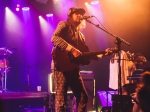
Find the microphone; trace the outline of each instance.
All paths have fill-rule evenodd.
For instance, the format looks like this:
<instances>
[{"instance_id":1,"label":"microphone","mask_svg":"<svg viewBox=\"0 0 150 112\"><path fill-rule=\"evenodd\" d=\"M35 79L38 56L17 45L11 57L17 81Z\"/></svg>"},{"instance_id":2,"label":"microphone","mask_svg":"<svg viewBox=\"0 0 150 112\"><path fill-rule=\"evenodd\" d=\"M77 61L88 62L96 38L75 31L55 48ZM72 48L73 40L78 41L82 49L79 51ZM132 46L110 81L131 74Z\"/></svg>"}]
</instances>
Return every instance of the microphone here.
<instances>
[{"instance_id":1,"label":"microphone","mask_svg":"<svg viewBox=\"0 0 150 112\"><path fill-rule=\"evenodd\" d=\"M94 17L95 16L90 15L92 16L84 16L79 19L81 20L85 19L86 21L86 19Z\"/></svg>"}]
</instances>

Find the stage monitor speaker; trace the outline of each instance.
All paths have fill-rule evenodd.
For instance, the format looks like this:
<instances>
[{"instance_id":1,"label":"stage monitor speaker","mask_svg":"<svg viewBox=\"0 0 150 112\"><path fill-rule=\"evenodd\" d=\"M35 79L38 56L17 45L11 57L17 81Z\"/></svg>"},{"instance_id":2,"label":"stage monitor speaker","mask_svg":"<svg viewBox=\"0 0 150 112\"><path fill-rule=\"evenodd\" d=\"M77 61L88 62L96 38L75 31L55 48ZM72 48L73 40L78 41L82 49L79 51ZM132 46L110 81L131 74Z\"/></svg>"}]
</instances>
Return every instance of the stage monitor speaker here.
<instances>
[{"instance_id":1,"label":"stage monitor speaker","mask_svg":"<svg viewBox=\"0 0 150 112\"><path fill-rule=\"evenodd\" d=\"M112 102L112 95L116 93L116 91L97 91L97 99L96 97L97 101L96 99L97 108L98 112L111 112Z\"/></svg>"},{"instance_id":2,"label":"stage monitor speaker","mask_svg":"<svg viewBox=\"0 0 150 112\"><path fill-rule=\"evenodd\" d=\"M114 94L113 96L112 94L112 103L113 101L112 106L112 112L121 112L123 110L125 112L132 112L133 105L131 96L129 95L122 95L122 96ZM121 100L121 96L122 98L122 103Z\"/></svg>"},{"instance_id":3,"label":"stage monitor speaker","mask_svg":"<svg viewBox=\"0 0 150 112\"><path fill-rule=\"evenodd\" d=\"M87 107L87 111L93 111L91 110L95 109L95 86L94 73L91 71L80 71L80 75L82 76L85 87L88 94L88 100ZM48 89L49 93L54 93L55 95L54 86L53 79L52 74L52 73L48 75ZM69 88L67 93L69 94L72 93L71 89Z\"/></svg>"}]
</instances>

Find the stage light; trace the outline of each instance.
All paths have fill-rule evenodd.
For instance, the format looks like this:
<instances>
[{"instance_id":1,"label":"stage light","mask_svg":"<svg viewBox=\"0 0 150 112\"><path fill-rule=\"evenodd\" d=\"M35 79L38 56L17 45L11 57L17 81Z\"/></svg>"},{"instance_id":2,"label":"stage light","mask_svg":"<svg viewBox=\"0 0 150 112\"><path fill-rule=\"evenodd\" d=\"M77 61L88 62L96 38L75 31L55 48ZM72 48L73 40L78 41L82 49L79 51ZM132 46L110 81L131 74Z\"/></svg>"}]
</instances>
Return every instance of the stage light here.
<instances>
[{"instance_id":1,"label":"stage light","mask_svg":"<svg viewBox=\"0 0 150 112\"><path fill-rule=\"evenodd\" d=\"M51 13L45 15L48 17L52 17L54 15Z\"/></svg>"},{"instance_id":2,"label":"stage light","mask_svg":"<svg viewBox=\"0 0 150 112\"><path fill-rule=\"evenodd\" d=\"M22 9L23 11L27 11L31 9L28 7L23 7Z\"/></svg>"},{"instance_id":3,"label":"stage light","mask_svg":"<svg viewBox=\"0 0 150 112\"><path fill-rule=\"evenodd\" d=\"M85 5L88 5L88 2L85 2Z\"/></svg>"},{"instance_id":4,"label":"stage light","mask_svg":"<svg viewBox=\"0 0 150 112\"><path fill-rule=\"evenodd\" d=\"M17 4L16 7L16 11L19 11L20 9L20 4Z\"/></svg>"},{"instance_id":5,"label":"stage light","mask_svg":"<svg viewBox=\"0 0 150 112\"><path fill-rule=\"evenodd\" d=\"M94 0L90 2L92 3L90 4L95 5L99 3L99 0Z\"/></svg>"},{"instance_id":6,"label":"stage light","mask_svg":"<svg viewBox=\"0 0 150 112\"><path fill-rule=\"evenodd\" d=\"M5 15L4 26L7 30L13 34L18 31L20 32L22 28L21 27L21 22L19 18L18 20L18 18L14 12L12 11L7 7L5 9Z\"/></svg>"},{"instance_id":7,"label":"stage light","mask_svg":"<svg viewBox=\"0 0 150 112\"><path fill-rule=\"evenodd\" d=\"M54 4L59 3L59 0L53 0L53 2Z\"/></svg>"},{"instance_id":8,"label":"stage light","mask_svg":"<svg viewBox=\"0 0 150 112\"><path fill-rule=\"evenodd\" d=\"M21 10L17 7L16 10L17 11Z\"/></svg>"},{"instance_id":9,"label":"stage light","mask_svg":"<svg viewBox=\"0 0 150 112\"><path fill-rule=\"evenodd\" d=\"M20 4L17 4L17 7L20 7Z\"/></svg>"},{"instance_id":10,"label":"stage light","mask_svg":"<svg viewBox=\"0 0 150 112\"><path fill-rule=\"evenodd\" d=\"M6 10L8 10L8 7L5 7Z\"/></svg>"}]
</instances>

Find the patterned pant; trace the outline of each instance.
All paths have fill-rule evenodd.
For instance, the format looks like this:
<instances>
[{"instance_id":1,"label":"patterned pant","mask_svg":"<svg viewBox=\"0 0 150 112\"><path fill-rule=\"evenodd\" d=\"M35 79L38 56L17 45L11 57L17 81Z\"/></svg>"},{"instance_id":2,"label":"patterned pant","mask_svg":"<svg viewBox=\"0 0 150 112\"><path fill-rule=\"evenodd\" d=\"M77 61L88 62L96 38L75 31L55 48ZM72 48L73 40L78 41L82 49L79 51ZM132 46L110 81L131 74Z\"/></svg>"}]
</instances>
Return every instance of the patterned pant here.
<instances>
[{"instance_id":1,"label":"patterned pant","mask_svg":"<svg viewBox=\"0 0 150 112\"><path fill-rule=\"evenodd\" d=\"M65 72L53 71L53 76L55 88L56 93L55 96L55 108L56 112L65 112L65 106L67 94L67 90L69 86L70 87L73 93L76 98L77 107L78 112L84 112L86 111L86 107L88 99L88 96L84 86L82 78L79 73L79 69L77 68L75 69L74 70Z\"/></svg>"}]
</instances>

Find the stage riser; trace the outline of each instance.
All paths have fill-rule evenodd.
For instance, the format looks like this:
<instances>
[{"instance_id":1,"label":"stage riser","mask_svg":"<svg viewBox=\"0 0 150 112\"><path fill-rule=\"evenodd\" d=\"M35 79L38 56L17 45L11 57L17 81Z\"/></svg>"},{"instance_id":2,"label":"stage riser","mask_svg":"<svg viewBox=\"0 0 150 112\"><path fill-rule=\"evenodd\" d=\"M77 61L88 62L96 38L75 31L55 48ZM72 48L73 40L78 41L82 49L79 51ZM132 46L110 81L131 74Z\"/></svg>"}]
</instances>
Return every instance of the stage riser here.
<instances>
[{"instance_id":1,"label":"stage riser","mask_svg":"<svg viewBox=\"0 0 150 112\"><path fill-rule=\"evenodd\" d=\"M48 108L48 93L46 92L7 92L3 93L0 93L0 112L27 112L28 109L28 112L31 112L31 110L38 110L38 112L45 112L46 108Z\"/></svg>"},{"instance_id":2,"label":"stage riser","mask_svg":"<svg viewBox=\"0 0 150 112\"><path fill-rule=\"evenodd\" d=\"M29 99L12 99L2 100L1 98L0 102L1 106L1 110L4 110L2 111L0 111L0 112L4 112L3 111L6 112L26 112L26 110L30 110L28 111L31 112L29 111L35 109L35 110L40 108L41 109L43 108L44 110L44 100L43 98L39 98L33 99L35 98L31 99L31 98Z\"/></svg>"}]
</instances>

